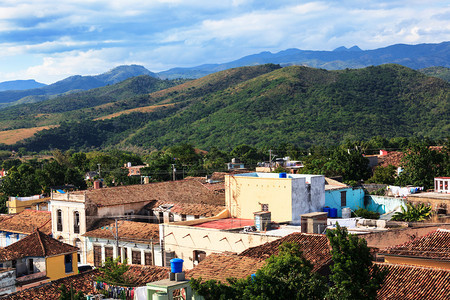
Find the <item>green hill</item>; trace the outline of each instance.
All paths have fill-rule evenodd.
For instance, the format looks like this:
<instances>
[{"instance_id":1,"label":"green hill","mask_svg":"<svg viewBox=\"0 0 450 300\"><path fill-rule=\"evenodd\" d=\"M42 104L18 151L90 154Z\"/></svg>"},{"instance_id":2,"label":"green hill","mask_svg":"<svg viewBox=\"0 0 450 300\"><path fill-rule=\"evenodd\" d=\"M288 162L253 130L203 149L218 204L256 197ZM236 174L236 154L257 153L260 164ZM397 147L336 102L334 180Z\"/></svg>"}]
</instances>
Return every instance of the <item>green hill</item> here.
<instances>
[{"instance_id":1,"label":"green hill","mask_svg":"<svg viewBox=\"0 0 450 300\"><path fill-rule=\"evenodd\" d=\"M69 149L86 149L134 145L155 148L186 142L205 149L215 146L228 149L243 143L260 146L270 146L284 141L305 147L315 144L335 144L347 139L365 140L377 135L389 138L403 136L425 136L433 138L442 138L450 135L450 84L440 79L426 76L416 71L397 65L385 65L355 70L330 71L296 66L281 68L274 65L230 69L144 96L118 100L113 106L128 108L158 104L159 108L147 113L134 113L103 121L83 120L79 122L62 123L60 127L39 133L22 145L33 151L52 148ZM72 111L64 116L74 115L77 111Z\"/></svg>"},{"instance_id":2,"label":"green hill","mask_svg":"<svg viewBox=\"0 0 450 300\"><path fill-rule=\"evenodd\" d=\"M428 76L432 76L435 77L440 78L448 82L450 82L450 68L444 67L431 67L427 68L421 69L419 71L424 74Z\"/></svg>"}]
</instances>

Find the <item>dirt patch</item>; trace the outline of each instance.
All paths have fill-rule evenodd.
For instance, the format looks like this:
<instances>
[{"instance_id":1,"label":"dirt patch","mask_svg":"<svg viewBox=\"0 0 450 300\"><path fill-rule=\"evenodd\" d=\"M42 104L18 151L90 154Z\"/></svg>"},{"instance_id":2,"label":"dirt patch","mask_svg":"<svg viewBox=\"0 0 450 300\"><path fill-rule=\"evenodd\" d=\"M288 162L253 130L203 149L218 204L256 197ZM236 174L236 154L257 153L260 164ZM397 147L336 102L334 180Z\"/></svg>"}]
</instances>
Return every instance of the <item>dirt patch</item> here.
<instances>
[{"instance_id":1,"label":"dirt patch","mask_svg":"<svg viewBox=\"0 0 450 300\"><path fill-rule=\"evenodd\" d=\"M164 104L162 105L151 105L153 106L140 107L132 109L122 111L108 115L94 119L95 121L100 120L104 120L114 118L125 114L129 114L135 112L141 112L145 113L147 112L151 112L159 108L169 107L175 105L173 104Z\"/></svg>"},{"instance_id":2,"label":"dirt patch","mask_svg":"<svg viewBox=\"0 0 450 300\"><path fill-rule=\"evenodd\" d=\"M45 126L29 128L16 129L12 130L0 131L0 143L5 143L3 144L11 145L17 143L17 142L31 137L36 133L43 130L53 128L58 126L56 125L52 125L48 126Z\"/></svg>"}]
</instances>

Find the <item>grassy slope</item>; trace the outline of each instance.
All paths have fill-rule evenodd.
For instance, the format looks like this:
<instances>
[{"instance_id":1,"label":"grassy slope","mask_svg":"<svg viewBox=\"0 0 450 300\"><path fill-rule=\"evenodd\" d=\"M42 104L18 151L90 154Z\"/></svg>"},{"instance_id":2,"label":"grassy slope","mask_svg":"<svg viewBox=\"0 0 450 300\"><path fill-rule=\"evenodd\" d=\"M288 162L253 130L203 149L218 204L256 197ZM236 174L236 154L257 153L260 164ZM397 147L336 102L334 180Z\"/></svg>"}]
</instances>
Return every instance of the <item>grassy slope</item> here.
<instances>
[{"instance_id":1,"label":"grassy slope","mask_svg":"<svg viewBox=\"0 0 450 300\"><path fill-rule=\"evenodd\" d=\"M444 137L450 134L449 118L450 85L446 82L397 65L387 65L356 70L330 71L294 66L281 69L272 65L227 70L144 96L127 99L89 109L93 111L102 107L104 116L109 106L121 106L123 110L135 107L155 106L150 113L136 113L107 120L60 127L40 135L28 144L37 147L70 135L64 142L73 141L73 147L104 147L109 145L128 144L160 148L164 146L184 142L189 142L199 147L208 148L214 145L223 148L231 148L239 144L272 145L285 141L304 146L336 143L346 139L367 139L375 135L388 137L417 135L434 137ZM90 136L84 144L76 128ZM94 111L91 115L103 116Z\"/></svg>"}]
</instances>

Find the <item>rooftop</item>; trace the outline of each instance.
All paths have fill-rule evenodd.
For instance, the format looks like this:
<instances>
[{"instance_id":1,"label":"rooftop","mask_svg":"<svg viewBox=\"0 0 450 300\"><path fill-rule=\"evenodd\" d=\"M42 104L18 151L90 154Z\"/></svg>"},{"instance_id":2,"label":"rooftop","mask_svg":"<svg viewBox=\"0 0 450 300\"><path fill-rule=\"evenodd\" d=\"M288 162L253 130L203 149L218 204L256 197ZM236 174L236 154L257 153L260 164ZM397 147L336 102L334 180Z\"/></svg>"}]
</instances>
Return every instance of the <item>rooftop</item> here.
<instances>
[{"instance_id":1,"label":"rooftop","mask_svg":"<svg viewBox=\"0 0 450 300\"><path fill-rule=\"evenodd\" d=\"M0 261L7 261L25 257L45 257L62 254L69 253L77 252L78 248L74 246L67 244L61 242L43 233L38 230L37 229L34 233L4 248L0 249Z\"/></svg>"},{"instance_id":2,"label":"rooftop","mask_svg":"<svg viewBox=\"0 0 450 300\"><path fill-rule=\"evenodd\" d=\"M120 220L118 223L118 227L119 239L129 241L143 241L150 244L152 240L159 243L159 224L154 224L146 223L130 221ZM83 235L88 237L110 239L114 239L113 231L115 235L115 221L110 221L98 228L87 232Z\"/></svg>"},{"instance_id":3,"label":"rooftop","mask_svg":"<svg viewBox=\"0 0 450 300\"><path fill-rule=\"evenodd\" d=\"M197 179L192 178L183 180L152 183L141 185L122 186L87 190L88 191L78 191L70 193L70 195L84 195L86 200L96 204L98 207L120 205L127 203L134 203L152 201L172 202L214 205L225 205L225 197L223 193L208 188Z\"/></svg>"},{"instance_id":4,"label":"rooftop","mask_svg":"<svg viewBox=\"0 0 450 300\"><path fill-rule=\"evenodd\" d=\"M210 217L215 216L225 209L225 203L221 203L221 201L216 204L194 203L185 202L181 200L177 199L172 199L170 200L166 200L150 201L150 203L146 205L146 208L149 209L164 211L170 210L170 212L178 214L193 215L197 215L201 216ZM160 208L160 206L166 207L170 207L169 209L165 208Z\"/></svg>"},{"instance_id":5,"label":"rooftop","mask_svg":"<svg viewBox=\"0 0 450 300\"><path fill-rule=\"evenodd\" d=\"M441 200L450 200L450 194L434 192L424 192L420 193L412 194L407 195L407 198L412 198L410 199L419 198L427 198Z\"/></svg>"},{"instance_id":6,"label":"rooftop","mask_svg":"<svg viewBox=\"0 0 450 300\"><path fill-rule=\"evenodd\" d=\"M376 263L381 269L387 269L388 271L387 275L383 284L378 292L377 299L398 299L407 300L424 299L445 300L450 299L450 270L404 265Z\"/></svg>"},{"instance_id":7,"label":"rooftop","mask_svg":"<svg viewBox=\"0 0 450 300\"><path fill-rule=\"evenodd\" d=\"M314 266L314 270L317 270L326 265L331 261L331 255L330 251L331 247L327 238L325 235L318 234L296 233L291 234L271 242L269 242L259 246L249 248L240 253L239 256L244 256L259 259L266 259L273 255L278 254L280 245L285 242L293 242L299 244L305 258L311 262Z\"/></svg>"},{"instance_id":8,"label":"rooftop","mask_svg":"<svg viewBox=\"0 0 450 300\"><path fill-rule=\"evenodd\" d=\"M286 172L286 178L280 178L280 173L271 173L255 172L251 172L253 173L248 173L236 174L232 176L239 177L244 177L259 178L263 178L284 179L300 179L302 178L308 181L313 177L323 177L323 175L319 175L301 174L287 174Z\"/></svg>"},{"instance_id":9,"label":"rooftop","mask_svg":"<svg viewBox=\"0 0 450 300\"><path fill-rule=\"evenodd\" d=\"M254 224L254 220L247 219L233 218L225 218L227 219L223 219L208 221L197 225L193 225L193 227L198 227L216 229L220 229L225 230L230 229L241 228L245 226L253 226Z\"/></svg>"},{"instance_id":10,"label":"rooftop","mask_svg":"<svg viewBox=\"0 0 450 300\"><path fill-rule=\"evenodd\" d=\"M94 294L93 282L96 277L101 274L99 269L98 269L56 280L39 286L7 295L6 299L19 300L27 300L31 299L36 300L42 300L59 299L60 293L59 288L63 283L68 289L72 284L74 291L82 291L86 294ZM135 286L142 286L149 282L155 281L167 278L169 269L164 267L150 266L131 265L129 269L125 274L131 278Z\"/></svg>"},{"instance_id":11,"label":"rooftop","mask_svg":"<svg viewBox=\"0 0 450 300\"><path fill-rule=\"evenodd\" d=\"M231 277L238 278L244 278L254 273L264 265L265 261L261 259L243 256L239 256L235 254L217 254L215 253L208 256L193 269L186 271L186 278L197 278L201 277L203 281L212 280L212 279L227 283L226 279Z\"/></svg>"},{"instance_id":12,"label":"rooftop","mask_svg":"<svg viewBox=\"0 0 450 300\"><path fill-rule=\"evenodd\" d=\"M0 219L0 230L3 231L26 234L31 234L37 229L46 234L51 234L52 231L51 226L51 212L47 211L24 210L23 212L13 215L2 216Z\"/></svg>"},{"instance_id":13,"label":"rooftop","mask_svg":"<svg viewBox=\"0 0 450 300\"><path fill-rule=\"evenodd\" d=\"M400 256L410 256L417 257L438 259L443 260L450 260L450 230L444 229L438 229L420 237L413 240L397 246L390 247L380 251L380 254Z\"/></svg>"}]
</instances>

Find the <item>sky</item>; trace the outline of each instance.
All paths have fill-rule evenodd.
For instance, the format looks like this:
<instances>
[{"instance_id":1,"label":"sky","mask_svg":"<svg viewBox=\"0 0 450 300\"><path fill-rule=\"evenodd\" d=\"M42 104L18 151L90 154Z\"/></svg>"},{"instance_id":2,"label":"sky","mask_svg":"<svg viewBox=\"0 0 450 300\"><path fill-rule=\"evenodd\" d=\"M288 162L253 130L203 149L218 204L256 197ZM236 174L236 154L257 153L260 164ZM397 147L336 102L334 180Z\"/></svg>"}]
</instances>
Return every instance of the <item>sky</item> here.
<instances>
[{"instance_id":1,"label":"sky","mask_svg":"<svg viewBox=\"0 0 450 300\"><path fill-rule=\"evenodd\" d=\"M410 44L450 42L450 1L392 0L386 1L350 0L301 1L279 0L69 0L0 0L0 82L21 79L34 79L39 82L49 84L73 75L97 75L120 65L133 64L142 65L151 71L157 72L176 67L188 67L209 63L222 63L264 51L277 52L290 48L306 50L332 50L341 46L350 47L356 45L365 50L380 48L399 43Z\"/></svg>"}]
</instances>

